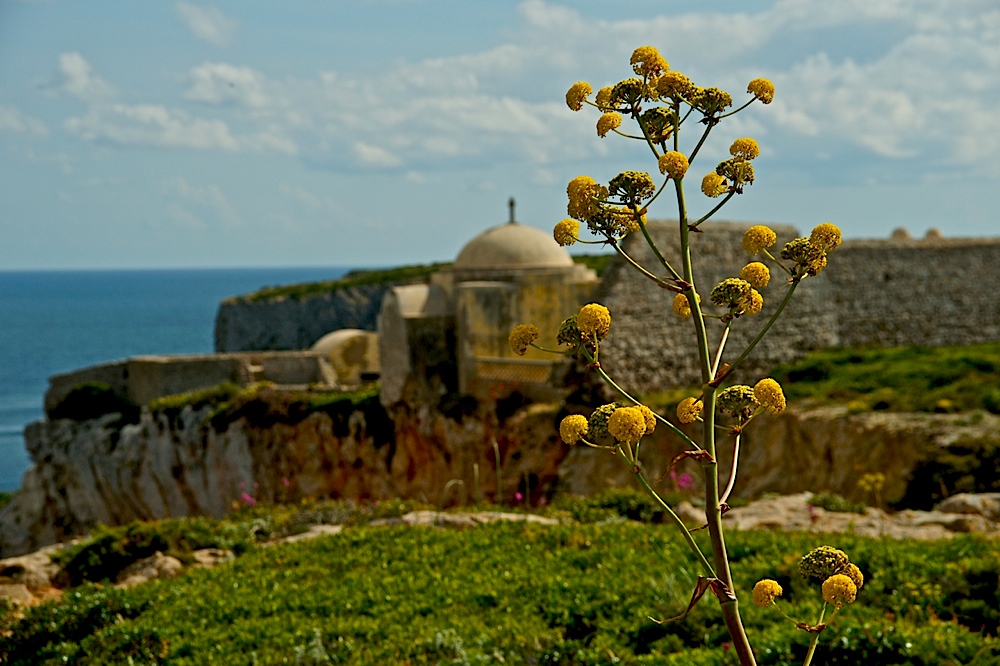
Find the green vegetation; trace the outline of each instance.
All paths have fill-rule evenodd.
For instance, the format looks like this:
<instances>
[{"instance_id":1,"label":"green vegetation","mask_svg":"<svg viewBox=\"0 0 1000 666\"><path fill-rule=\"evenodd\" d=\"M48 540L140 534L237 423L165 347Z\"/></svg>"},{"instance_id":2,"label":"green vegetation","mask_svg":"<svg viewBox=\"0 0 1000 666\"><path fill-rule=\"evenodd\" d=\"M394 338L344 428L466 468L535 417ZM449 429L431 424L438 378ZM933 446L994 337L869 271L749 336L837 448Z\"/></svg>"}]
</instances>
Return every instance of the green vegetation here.
<instances>
[{"instance_id":1,"label":"green vegetation","mask_svg":"<svg viewBox=\"0 0 1000 666\"><path fill-rule=\"evenodd\" d=\"M240 557L213 570L190 570L178 580L152 582L127 591L85 583L55 602L28 609L20 622L9 614L0 627L0 652L9 664L330 664L607 664L726 665L728 636L716 606L703 601L684 621L658 626L646 617L674 617L687 605L699 569L671 526L615 521L550 527L516 523L494 524L462 532L400 527L350 527L338 536L267 548L254 547L261 534L278 535L302 528L304 519L323 519L357 525L377 515L398 515L415 507L414 503L384 503L374 507L327 501L308 505L247 509L221 521L189 519L107 530L63 557L70 561L115 559L110 543L153 543L181 552L201 544L245 544ZM733 532L728 537L741 597L761 578L775 578L785 590L780 605L793 617L814 618L820 605L818 589L797 575L798 558L823 542L846 550L867 579L857 603L842 612L820 641L822 664L880 663L918 666L995 663L1000 653L999 543L970 535L930 544L799 533ZM774 610L747 605L743 612L762 665L801 664L809 637ZM624 492L614 496L581 501L582 505L636 508Z\"/></svg>"},{"instance_id":2,"label":"green vegetation","mask_svg":"<svg viewBox=\"0 0 1000 666\"><path fill-rule=\"evenodd\" d=\"M615 253L608 253L604 254L589 254L571 255L574 261L594 270L599 277L603 276L608 267L613 259L616 259L618 255Z\"/></svg>"},{"instance_id":3,"label":"green vegetation","mask_svg":"<svg viewBox=\"0 0 1000 666\"><path fill-rule=\"evenodd\" d=\"M981 409L1000 414L1000 342L964 346L946 347L859 348L852 349L835 348L816 351L798 362L775 369L772 375L781 383L789 399L809 398L825 403L846 404L855 411L879 410L937 412L951 412Z\"/></svg>"},{"instance_id":4,"label":"green vegetation","mask_svg":"<svg viewBox=\"0 0 1000 666\"><path fill-rule=\"evenodd\" d=\"M412 265L387 269L363 269L351 271L341 278L335 280L270 287L266 287L252 293L227 299L223 302L255 302L287 298L296 300L319 294L332 293L342 289L374 285L385 286L401 283L425 282L433 273L451 265L449 261L430 264ZM603 274L614 254L586 254L572 256L573 260L595 270L599 277Z\"/></svg>"},{"instance_id":5,"label":"green vegetation","mask_svg":"<svg viewBox=\"0 0 1000 666\"><path fill-rule=\"evenodd\" d=\"M206 406L216 406L230 402L241 394L241 388L234 382L224 382L214 386L196 389L182 393L165 396L154 400L149 403L148 408L153 412L179 413L184 407L189 406L196 409Z\"/></svg>"},{"instance_id":6,"label":"green vegetation","mask_svg":"<svg viewBox=\"0 0 1000 666\"><path fill-rule=\"evenodd\" d=\"M65 397L47 414L50 419L69 419L80 421L95 419L107 414L120 413L125 421L134 421L138 418L139 408L117 394L110 385L102 382L85 382L72 387Z\"/></svg>"},{"instance_id":7,"label":"green vegetation","mask_svg":"<svg viewBox=\"0 0 1000 666\"><path fill-rule=\"evenodd\" d=\"M374 285L389 285L397 283L417 282L424 281L433 273L451 264L449 263L436 263L421 265L410 265L391 269L355 270L336 280L271 287L264 288L250 294L232 298L223 302L256 302L282 298L299 299L318 294L332 293L342 289Z\"/></svg>"},{"instance_id":8,"label":"green vegetation","mask_svg":"<svg viewBox=\"0 0 1000 666\"><path fill-rule=\"evenodd\" d=\"M6 492L0 492L0 508L1 508L8 503L13 499L15 493L11 492L10 493Z\"/></svg>"},{"instance_id":9,"label":"green vegetation","mask_svg":"<svg viewBox=\"0 0 1000 666\"><path fill-rule=\"evenodd\" d=\"M839 512L864 514L869 506L863 502L855 502L834 493L824 492L822 493L814 494L810 500L810 504L832 512Z\"/></svg>"}]
</instances>

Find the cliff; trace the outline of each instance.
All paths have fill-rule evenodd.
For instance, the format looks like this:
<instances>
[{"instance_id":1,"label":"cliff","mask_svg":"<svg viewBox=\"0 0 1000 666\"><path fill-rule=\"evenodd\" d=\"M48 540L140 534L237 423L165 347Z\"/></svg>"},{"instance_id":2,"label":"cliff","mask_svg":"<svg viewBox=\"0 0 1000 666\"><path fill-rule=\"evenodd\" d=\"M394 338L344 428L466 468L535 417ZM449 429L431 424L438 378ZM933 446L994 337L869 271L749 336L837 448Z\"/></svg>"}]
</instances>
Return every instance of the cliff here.
<instances>
[{"instance_id":1,"label":"cliff","mask_svg":"<svg viewBox=\"0 0 1000 666\"><path fill-rule=\"evenodd\" d=\"M280 296L255 300L244 298L228 299L220 304L215 323L215 351L221 352L307 349L323 335L340 328L353 328L374 331L382 297L390 285L371 284L341 288L330 292L306 295L299 298Z\"/></svg>"},{"instance_id":2,"label":"cliff","mask_svg":"<svg viewBox=\"0 0 1000 666\"><path fill-rule=\"evenodd\" d=\"M115 414L84 422L61 419L31 424L25 435L34 465L25 475L23 487L0 512L0 557L12 556L84 533L100 523L115 525L137 520L189 515L220 516L239 502L289 502L305 497L348 497L371 500L412 497L439 504L470 503L476 498L497 499L496 440L503 486L498 496L510 504L518 492L533 504L559 493L587 494L635 482L620 461L604 451L568 447L558 441L557 424L563 414L557 405L534 404L512 410L498 421L496 406L481 405L466 417L429 407L383 409L376 398L335 403L318 409L301 408L278 392L267 392L223 414L208 408L161 412L143 411L137 423L122 425ZM953 415L873 413L848 415L843 408L810 408L799 405L778 416L761 418L745 435L735 498L750 499L769 492L788 493L829 490L862 501L856 482L862 473L880 471L888 477L882 496L912 508L926 508L954 492L996 490L997 481L989 472L1000 460L1000 417L982 413ZM681 445L662 426L643 447L647 475L669 491L671 481L661 479ZM724 442L720 447L721 466L727 470L732 453ZM691 462L688 470L698 482L700 470Z\"/></svg>"},{"instance_id":3,"label":"cliff","mask_svg":"<svg viewBox=\"0 0 1000 666\"><path fill-rule=\"evenodd\" d=\"M333 281L265 288L253 293L226 299L220 305L215 322L215 352L307 349L322 336L334 330L351 328L374 331L383 295L391 286L423 282L446 264L404 266L383 270L359 270Z\"/></svg>"}]
</instances>

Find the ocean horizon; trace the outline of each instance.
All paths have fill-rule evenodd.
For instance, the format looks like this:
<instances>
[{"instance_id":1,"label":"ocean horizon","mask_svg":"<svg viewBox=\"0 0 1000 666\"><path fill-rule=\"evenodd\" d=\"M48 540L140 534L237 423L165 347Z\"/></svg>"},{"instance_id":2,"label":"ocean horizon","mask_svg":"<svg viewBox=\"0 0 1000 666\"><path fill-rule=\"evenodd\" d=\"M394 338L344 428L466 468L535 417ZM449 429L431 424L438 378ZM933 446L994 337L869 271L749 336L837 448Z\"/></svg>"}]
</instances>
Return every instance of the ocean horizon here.
<instances>
[{"instance_id":1,"label":"ocean horizon","mask_svg":"<svg viewBox=\"0 0 1000 666\"><path fill-rule=\"evenodd\" d=\"M25 426L44 417L43 400L50 376L84 367L138 355L211 353L214 349L214 323L220 301L228 297L248 293L264 287L336 279L352 269L345 267L287 267L267 268L38 270L0 271L0 491L9 492L20 487L23 475L30 465L23 436Z\"/></svg>"}]
</instances>

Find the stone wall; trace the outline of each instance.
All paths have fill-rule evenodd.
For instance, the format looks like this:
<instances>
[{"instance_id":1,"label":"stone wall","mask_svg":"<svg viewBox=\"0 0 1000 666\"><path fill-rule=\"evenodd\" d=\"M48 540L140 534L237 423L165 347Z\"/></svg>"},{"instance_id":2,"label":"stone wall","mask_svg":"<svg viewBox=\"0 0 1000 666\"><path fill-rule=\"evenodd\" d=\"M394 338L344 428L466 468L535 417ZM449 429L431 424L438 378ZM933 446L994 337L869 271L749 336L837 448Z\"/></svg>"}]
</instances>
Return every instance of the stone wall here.
<instances>
[{"instance_id":1,"label":"stone wall","mask_svg":"<svg viewBox=\"0 0 1000 666\"><path fill-rule=\"evenodd\" d=\"M307 385L318 384L337 386L338 379L327 355L320 352L297 351L293 352L256 352L196 355L140 356L93 366L53 376L49 380L50 385L44 399L45 411L49 413L76 387L84 383L100 382L106 384L123 400L137 406L145 405L158 398L228 382L244 385L260 381L268 381L283 385Z\"/></svg>"},{"instance_id":2,"label":"stone wall","mask_svg":"<svg viewBox=\"0 0 1000 666\"><path fill-rule=\"evenodd\" d=\"M929 239L921 240L899 239L846 241L829 256L829 266L818 276L802 281L780 319L748 359L739 378L752 380L776 365L793 361L813 350L833 346L882 345L886 346L970 344L1000 339L1000 301L986 285L1000 284L1000 239ZM658 287L619 260L607 271L598 300L610 308L613 318L612 331L602 348L601 363L624 387L641 393L682 385L701 384L695 351L695 333L691 320L677 317L671 307L674 294ZM711 290L722 278L736 276L749 259L740 242L747 223L705 223L704 233L692 236L696 286L706 303ZM743 317L735 321L724 360L735 358L760 330L783 297L786 289L779 273L772 268L772 283L764 290L765 308L757 317ZM665 256L679 270L676 223L651 222L649 228ZM654 256L640 235L628 237L623 247L642 264L657 273ZM775 226L779 246L799 234L792 227ZM709 336L715 346L722 335L722 324L709 320Z\"/></svg>"}]
</instances>

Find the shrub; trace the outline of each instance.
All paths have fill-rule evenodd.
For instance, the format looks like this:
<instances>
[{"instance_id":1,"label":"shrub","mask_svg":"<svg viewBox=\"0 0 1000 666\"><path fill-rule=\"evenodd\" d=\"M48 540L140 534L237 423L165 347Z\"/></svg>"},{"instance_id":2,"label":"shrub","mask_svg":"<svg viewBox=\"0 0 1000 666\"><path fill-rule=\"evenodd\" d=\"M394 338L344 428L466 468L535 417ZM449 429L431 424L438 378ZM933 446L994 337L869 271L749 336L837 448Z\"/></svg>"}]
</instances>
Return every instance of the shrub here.
<instances>
[{"instance_id":1,"label":"shrub","mask_svg":"<svg viewBox=\"0 0 1000 666\"><path fill-rule=\"evenodd\" d=\"M832 512L839 512L864 514L869 506L863 502L853 502L842 496L834 493L826 492L815 494L810 498L810 504Z\"/></svg>"},{"instance_id":2,"label":"shrub","mask_svg":"<svg viewBox=\"0 0 1000 666\"><path fill-rule=\"evenodd\" d=\"M85 382L73 387L61 401L48 412L48 417L52 419L70 419L78 421L84 421L98 418L107 414L117 413L122 414L124 421L134 421L138 418L139 408L117 394L108 384L101 382Z\"/></svg>"}]
</instances>

